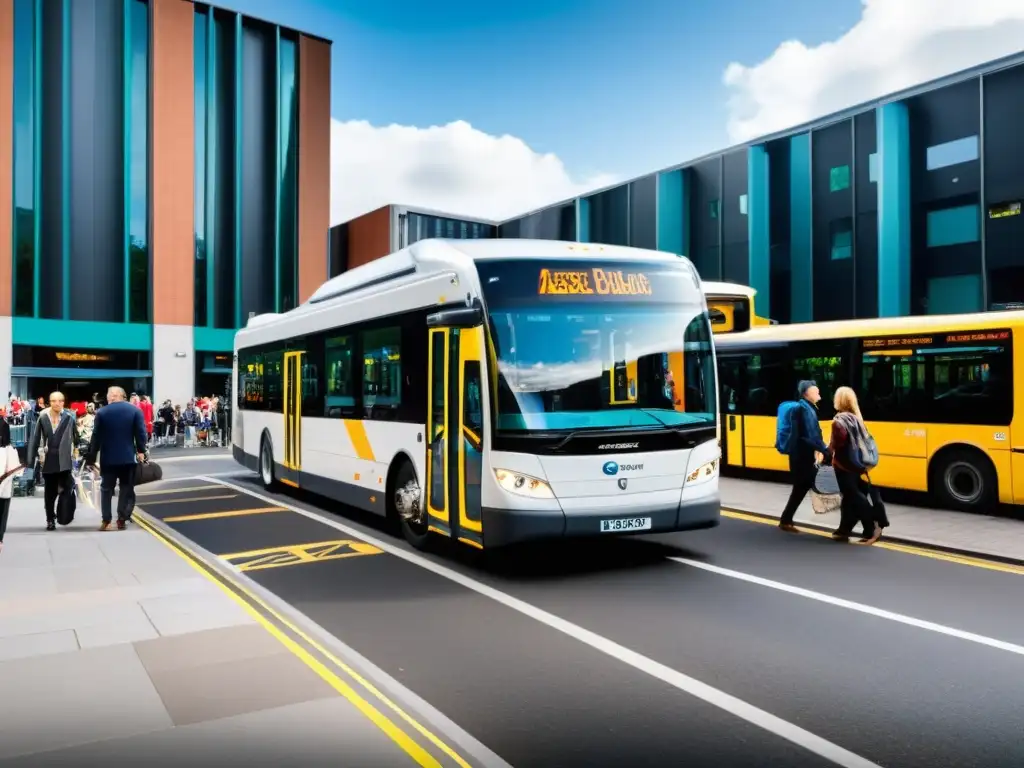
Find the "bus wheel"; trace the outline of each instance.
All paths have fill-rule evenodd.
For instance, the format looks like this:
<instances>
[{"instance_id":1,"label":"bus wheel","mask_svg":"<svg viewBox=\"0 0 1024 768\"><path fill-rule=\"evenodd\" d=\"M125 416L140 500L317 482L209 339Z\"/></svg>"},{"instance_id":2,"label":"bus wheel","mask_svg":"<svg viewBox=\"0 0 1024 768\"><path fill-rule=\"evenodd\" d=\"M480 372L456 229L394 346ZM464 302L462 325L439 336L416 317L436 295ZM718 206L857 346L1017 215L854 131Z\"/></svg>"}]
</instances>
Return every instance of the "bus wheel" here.
<instances>
[{"instance_id":1,"label":"bus wheel","mask_svg":"<svg viewBox=\"0 0 1024 768\"><path fill-rule=\"evenodd\" d=\"M274 466L272 447L269 439L265 436L261 441L259 469L260 477L263 484L266 489L271 490L275 487Z\"/></svg>"},{"instance_id":2,"label":"bus wheel","mask_svg":"<svg viewBox=\"0 0 1024 768\"><path fill-rule=\"evenodd\" d=\"M943 506L964 511L987 511L997 503L997 476L989 460L979 452L968 449L958 449L949 452L940 458L933 479L933 488Z\"/></svg>"},{"instance_id":3,"label":"bus wheel","mask_svg":"<svg viewBox=\"0 0 1024 768\"><path fill-rule=\"evenodd\" d=\"M400 523L403 536L415 549L424 550L428 548L431 538L427 525L426 511L421 502L421 491L412 465L408 462L403 462L398 469L393 481L391 499L394 511Z\"/></svg>"}]
</instances>

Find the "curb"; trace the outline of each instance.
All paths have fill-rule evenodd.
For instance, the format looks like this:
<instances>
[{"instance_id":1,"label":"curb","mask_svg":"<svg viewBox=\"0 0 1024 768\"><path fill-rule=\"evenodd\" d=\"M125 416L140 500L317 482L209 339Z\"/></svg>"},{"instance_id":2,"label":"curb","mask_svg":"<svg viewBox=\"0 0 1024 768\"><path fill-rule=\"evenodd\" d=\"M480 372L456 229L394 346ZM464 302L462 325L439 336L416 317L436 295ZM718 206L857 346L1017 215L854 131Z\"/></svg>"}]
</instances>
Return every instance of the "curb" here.
<instances>
[{"instance_id":1,"label":"curb","mask_svg":"<svg viewBox=\"0 0 1024 768\"><path fill-rule=\"evenodd\" d=\"M929 543L907 537L893 536L885 534L882 540L888 542L919 549L972 558L985 561L1018 567L1024 567L1024 559L1016 558L943 545ZM738 505L724 505L720 508L724 511L733 511L766 520L776 522L781 518L777 516L745 508ZM819 524L795 521L796 526L830 533L835 528Z\"/></svg>"},{"instance_id":2,"label":"curb","mask_svg":"<svg viewBox=\"0 0 1024 768\"><path fill-rule=\"evenodd\" d=\"M187 553L217 578L225 581L248 598L256 598L291 623L319 645L378 689L388 698L403 707L424 725L431 727L451 745L460 749L463 756L471 758L479 768L511 768L509 764L429 703L357 651L347 645L294 606L178 532L161 520L136 507L134 512L158 537L162 536ZM352 683L365 690L366 685L355 679ZM370 688L366 690L372 698L378 698ZM341 671L345 677L352 678L350 673Z\"/></svg>"}]
</instances>

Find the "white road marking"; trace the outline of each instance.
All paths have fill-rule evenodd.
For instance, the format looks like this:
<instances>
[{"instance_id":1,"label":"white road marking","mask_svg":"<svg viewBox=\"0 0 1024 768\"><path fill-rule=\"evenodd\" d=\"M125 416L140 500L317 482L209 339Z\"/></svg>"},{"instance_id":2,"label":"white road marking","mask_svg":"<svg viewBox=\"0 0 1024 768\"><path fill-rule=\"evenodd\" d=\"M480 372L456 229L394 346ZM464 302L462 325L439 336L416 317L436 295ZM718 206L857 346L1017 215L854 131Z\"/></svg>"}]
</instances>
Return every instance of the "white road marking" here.
<instances>
[{"instance_id":1,"label":"white road marking","mask_svg":"<svg viewBox=\"0 0 1024 768\"><path fill-rule=\"evenodd\" d=\"M863 604L757 576L681 557L669 557L668 559L684 565L813 600L827 604L952 637L1020 655L1024 655L1024 646L985 636Z\"/></svg>"},{"instance_id":2,"label":"white road marking","mask_svg":"<svg viewBox=\"0 0 1024 768\"><path fill-rule=\"evenodd\" d=\"M535 606L470 578L453 570L351 527L277 498L210 476L198 476L197 480L207 480L245 493L274 505L281 506L373 545L392 555L447 579L539 622L657 679L807 750L843 768L880 768L875 763L753 705L704 683Z\"/></svg>"}]
</instances>

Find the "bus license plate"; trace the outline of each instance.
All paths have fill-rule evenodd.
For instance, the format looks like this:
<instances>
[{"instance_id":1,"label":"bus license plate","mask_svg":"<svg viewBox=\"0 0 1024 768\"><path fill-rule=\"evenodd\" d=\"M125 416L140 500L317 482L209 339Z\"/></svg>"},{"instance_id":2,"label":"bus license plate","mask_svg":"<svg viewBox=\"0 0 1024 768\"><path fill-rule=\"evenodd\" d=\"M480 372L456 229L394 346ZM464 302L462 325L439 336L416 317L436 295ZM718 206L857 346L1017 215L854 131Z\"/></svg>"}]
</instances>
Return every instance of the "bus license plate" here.
<instances>
[{"instance_id":1,"label":"bus license plate","mask_svg":"<svg viewBox=\"0 0 1024 768\"><path fill-rule=\"evenodd\" d=\"M642 530L649 530L652 526L652 521L650 517L644 517L640 518L627 518L605 519L600 521L600 528L601 532L624 532Z\"/></svg>"}]
</instances>

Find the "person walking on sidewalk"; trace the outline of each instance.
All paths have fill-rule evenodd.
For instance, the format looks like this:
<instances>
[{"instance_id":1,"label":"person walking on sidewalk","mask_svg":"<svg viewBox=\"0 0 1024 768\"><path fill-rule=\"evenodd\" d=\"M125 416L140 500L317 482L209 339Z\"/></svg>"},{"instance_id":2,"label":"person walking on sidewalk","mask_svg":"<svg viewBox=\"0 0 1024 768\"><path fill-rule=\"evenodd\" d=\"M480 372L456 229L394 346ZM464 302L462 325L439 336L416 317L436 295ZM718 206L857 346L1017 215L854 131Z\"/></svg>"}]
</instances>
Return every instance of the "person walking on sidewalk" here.
<instances>
[{"instance_id":1,"label":"person walking on sidewalk","mask_svg":"<svg viewBox=\"0 0 1024 768\"><path fill-rule=\"evenodd\" d=\"M119 485L117 530L124 530L133 513L135 501L134 483L136 463L144 460L147 443L146 426L142 410L128 402L125 391L119 387L109 387L107 394L108 405L96 413L93 428L93 435L86 460L87 466L94 467L98 456L100 460L102 532L108 530L112 520L112 498L115 487Z\"/></svg>"},{"instance_id":2,"label":"person walking on sidewalk","mask_svg":"<svg viewBox=\"0 0 1024 768\"><path fill-rule=\"evenodd\" d=\"M67 493L73 493L73 483L72 474L74 449L78 442L77 422L73 412L64 408L65 398L61 392L57 391L50 394L50 407L40 412L36 427L33 432L27 453L27 460L32 461L36 458L40 461L44 485L44 504L48 531L56 530L56 504L59 498Z\"/></svg>"},{"instance_id":3,"label":"person walking on sidewalk","mask_svg":"<svg viewBox=\"0 0 1024 768\"><path fill-rule=\"evenodd\" d=\"M818 403L821 398L819 388L813 380L805 380L798 383L798 404L792 416L795 441L789 457L790 477L792 485L792 491L780 519L779 528L787 532L794 532L798 530L794 524L794 516L801 502L813 487L817 469L816 465L820 455L822 463L828 464L831 460L828 448L823 441L823 435L818 419Z\"/></svg>"}]
</instances>

